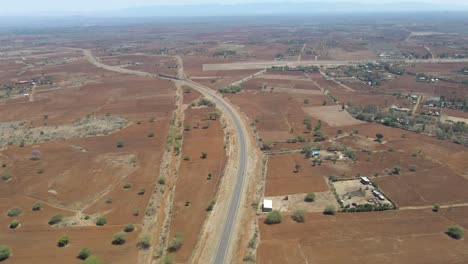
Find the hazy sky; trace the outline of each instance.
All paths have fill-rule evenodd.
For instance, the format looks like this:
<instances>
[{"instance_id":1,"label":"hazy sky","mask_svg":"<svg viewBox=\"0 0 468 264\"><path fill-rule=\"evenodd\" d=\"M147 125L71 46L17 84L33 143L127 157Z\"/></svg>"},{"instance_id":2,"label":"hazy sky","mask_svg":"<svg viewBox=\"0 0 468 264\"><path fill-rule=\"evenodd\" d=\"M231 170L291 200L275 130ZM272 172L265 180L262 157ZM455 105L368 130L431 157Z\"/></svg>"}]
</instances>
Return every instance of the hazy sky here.
<instances>
[{"instance_id":1,"label":"hazy sky","mask_svg":"<svg viewBox=\"0 0 468 264\"><path fill-rule=\"evenodd\" d=\"M226 0L222 1L216 0L173 0L169 1L165 0L75 0L71 1L67 0L0 0L1 4L0 13L29 13L49 11L54 12L60 11L77 12L99 11L120 9L125 8L142 6L168 4L191 4L222 3L226 4L245 3L274 2L323 2L327 3L332 2L349 2L358 4L361 3L388 3L421 2L444 5L456 4L457 5L468 5L468 0L328 0L324 1L314 0L304 0L300 1L288 0Z\"/></svg>"}]
</instances>

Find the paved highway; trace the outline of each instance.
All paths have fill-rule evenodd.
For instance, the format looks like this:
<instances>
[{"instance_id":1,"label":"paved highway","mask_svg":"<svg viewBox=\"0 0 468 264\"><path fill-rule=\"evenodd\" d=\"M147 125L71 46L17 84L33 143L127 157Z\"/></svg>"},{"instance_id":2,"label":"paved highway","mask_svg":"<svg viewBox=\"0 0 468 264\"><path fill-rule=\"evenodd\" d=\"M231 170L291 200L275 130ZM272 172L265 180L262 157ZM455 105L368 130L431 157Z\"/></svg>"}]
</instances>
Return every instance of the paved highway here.
<instances>
[{"instance_id":1,"label":"paved highway","mask_svg":"<svg viewBox=\"0 0 468 264\"><path fill-rule=\"evenodd\" d=\"M237 148L238 158L236 181L230 201L228 201L229 207L226 215L221 223L223 225L221 235L218 240L217 251L211 263L222 264L226 262L230 252L232 240L232 235L235 225L238 221L238 212L244 191L246 170L247 170L248 152L247 139L248 135L246 126L242 121L240 114L229 104L225 101L223 97L211 89L201 85L192 81L178 80L172 79L173 81L189 86L215 101L218 107L222 108L232 121L236 132L237 140ZM126 69L116 66L106 65L93 56L91 51L80 49L85 55L89 62L98 67L111 71L130 74L147 77L162 78L162 77L155 74ZM172 78L164 78L165 79L170 79Z\"/></svg>"},{"instance_id":2,"label":"paved highway","mask_svg":"<svg viewBox=\"0 0 468 264\"><path fill-rule=\"evenodd\" d=\"M238 160L236 181L225 219L222 223L224 225L215 256L212 263L217 264L221 264L226 263L232 241L232 234L234 230L236 222L238 222L238 212L244 191L245 173L247 169L248 150L247 141L248 134L245 126L241 119L240 115L230 104L226 103L222 97L212 90L190 81L183 81L184 84L193 88L215 101L218 107L222 107L232 120L236 131L238 150Z\"/></svg>"}]
</instances>

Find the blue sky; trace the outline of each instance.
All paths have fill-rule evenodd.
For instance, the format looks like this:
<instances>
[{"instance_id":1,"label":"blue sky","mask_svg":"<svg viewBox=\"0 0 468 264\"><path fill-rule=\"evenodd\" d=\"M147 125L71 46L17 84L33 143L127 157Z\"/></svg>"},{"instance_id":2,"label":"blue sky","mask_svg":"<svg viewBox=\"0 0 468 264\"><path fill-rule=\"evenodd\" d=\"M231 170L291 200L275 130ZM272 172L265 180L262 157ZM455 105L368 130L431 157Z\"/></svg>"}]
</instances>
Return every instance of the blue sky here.
<instances>
[{"instance_id":1,"label":"blue sky","mask_svg":"<svg viewBox=\"0 0 468 264\"><path fill-rule=\"evenodd\" d=\"M225 4L248 3L271 2L305 2L340 3L340 2L361 4L370 3L397 3L399 4L407 2L424 2L427 4L442 5L446 6L455 5L463 5L468 7L468 0L325 0L327 1L312 0L227 0L222 1L216 0L173 0L169 1L165 0L75 0L71 1L67 0L1 0L1 6L0 13L7 14L14 14L42 12L57 12L61 11L74 12L94 12L144 6L173 4L177 5L184 4L198 4L221 3Z\"/></svg>"}]
</instances>

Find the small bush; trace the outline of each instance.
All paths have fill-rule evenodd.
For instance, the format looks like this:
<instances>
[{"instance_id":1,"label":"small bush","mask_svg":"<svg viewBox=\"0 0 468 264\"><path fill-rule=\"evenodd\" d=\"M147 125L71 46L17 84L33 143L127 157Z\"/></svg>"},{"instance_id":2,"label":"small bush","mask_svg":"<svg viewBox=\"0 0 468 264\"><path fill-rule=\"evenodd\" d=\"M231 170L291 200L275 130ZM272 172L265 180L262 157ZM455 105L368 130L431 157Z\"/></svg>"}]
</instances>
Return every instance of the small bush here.
<instances>
[{"instance_id":1,"label":"small bush","mask_svg":"<svg viewBox=\"0 0 468 264\"><path fill-rule=\"evenodd\" d=\"M305 212L302 210L296 210L293 212L292 219L297 222L302 223L305 221Z\"/></svg>"},{"instance_id":2,"label":"small bush","mask_svg":"<svg viewBox=\"0 0 468 264\"><path fill-rule=\"evenodd\" d=\"M2 261L8 259L11 255L11 248L5 245L0 245L0 261Z\"/></svg>"},{"instance_id":3,"label":"small bush","mask_svg":"<svg viewBox=\"0 0 468 264\"><path fill-rule=\"evenodd\" d=\"M277 210L274 210L268 213L264 222L267 224L277 224L281 222L282 221L282 217L281 213Z\"/></svg>"},{"instance_id":4,"label":"small bush","mask_svg":"<svg viewBox=\"0 0 468 264\"><path fill-rule=\"evenodd\" d=\"M207 152L202 152L201 154L201 158L204 159L206 159L208 154Z\"/></svg>"},{"instance_id":5,"label":"small bush","mask_svg":"<svg viewBox=\"0 0 468 264\"><path fill-rule=\"evenodd\" d=\"M135 226L132 224L127 224L124 228L124 232L133 232L135 230Z\"/></svg>"},{"instance_id":6,"label":"small bush","mask_svg":"<svg viewBox=\"0 0 468 264\"><path fill-rule=\"evenodd\" d=\"M137 194L140 195L144 195L146 191L144 188L140 188Z\"/></svg>"},{"instance_id":7,"label":"small bush","mask_svg":"<svg viewBox=\"0 0 468 264\"><path fill-rule=\"evenodd\" d=\"M21 223L17 220L14 220L10 223L9 228L12 229L16 229L20 224Z\"/></svg>"},{"instance_id":8,"label":"small bush","mask_svg":"<svg viewBox=\"0 0 468 264\"><path fill-rule=\"evenodd\" d=\"M440 208L440 205L438 204L434 204L432 211L434 212L438 212Z\"/></svg>"},{"instance_id":9,"label":"small bush","mask_svg":"<svg viewBox=\"0 0 468 264\"><path fill-rule=\"evenodd\" d=\"M182 247L183 243L184 237L182 233L176 233L174 237L169 244L168 250L171 252L174 252L178 250Z\"/></svg>"},{"instance_id":10,"label":"small bush","mask_svg":"<svg viewBox=\"0 0 468 264\"><path fill-rule=\"evenodd\" d=\"M215 200L211 200L208 205L206 209L207 212L208 210L208 212L213 210L213 208L215 204Z\"/></svg>"},{"instance_id":11,"label":"small bush","mask_svg":"<svg viewBox=\"0 0 468 264\"><path fill-rule=\"evenodd\" d=\"M142 233L139 238L137 245L139 248L143 249L147 249L151 246L151 242L152 238L150 234L148 233Z\"/></svg>"},{"instance_id":12,"label":"small bush","mask_svg":"<svg viewBox=\"0 0 468 264\"><path fill-rule=\"evenodd\" d=\"M10 209L7 213L7 216L11 217L15 217L21 215L23 212L24 211L20 208L14 208Z\"/></svg>"},{"instance_id":13,"label":"small bush","mask_svg":"<svg viewBox=\"0 0 468 264\"><path fill-rule=\"evenodd\" d=\"M113 245L123 245L126 241L126 234L122 232L117 232L119 233L114 234L112 242Z\"/></svg>"},{"instance_id":14,"label":"small bush","mask_svg":"<svg viewBox=\"0 0 468 264\"><path fill-rule=\"evenodd\" d=\"M134 216L138 216L140 212L140 210L139 209L135 209L133 214Z\"/></svg>"},{"instance_id":15,"label":"small bush","mask_svg":"<svg viewBox=\"0 0 468 264\"><path fill-rule=\"evenodd\" d=\"M312 193L307 193L304 199L304 201L308 202L312 202L315 201L315 193L310 192Z\"/></svg>"},{"instance_id":16,"label":"small bush","mask_svg":"<svg viewBox=\"0 0 468 264\"><path fill-rule=\"evenodd\" d=\"M42 210L42 206L43 207L41 203L37 202L34 204L33 203L32 210L33 211L38 211Z\"/></svg>"},{"instance_id":17,"label":"small bush","mask_svg":"<svg viewBox=\"0 0 468 264\"><path fill-rule=\"evenodd\" d=\"M164 177L160 177L158 180L158 182L160 185L164 185L165 183L165 178Z\"/></svg>"},{"instance_id":18,"label":"small bush","mask_svg":"<svg viewBox=\"0 0 468 264\"><path fill-rule=\"evenodd\" d=\"M1 176L2 180L7 181L11 179L12 177L10 173L6 172L3 172Z\"/></svg>"},{"instance_id":19,"label":"small bush","mask_svg":"<svg viewBox=\"0 0 468 264\"><path fill-rule=\"evenodd\" d=\"M323 214L328 215L334 215L336 212L336 210L334 206L330 205L328 206L324 209Z\"/></svg>"},{"instance_id":20,"label":"small bush","mask_svg":"<svg viewBox=\"0 0 468 264\"><path fill-rule=\"evenodd\" d=\"M155 137L155 133L153 132L149 132L147 136L151 138L154 137Z\"/></svg>"},{"instance_id":21,"label":"small bush","mask_svg":"<svg viewBox=\"0 0 468 264\"><path fill-rule=\"evenodd\" d=\"M189 155L185 155L183 159L186 161L189 161L190 160L190 156Z\"/></svg>"},{"instance_id":22,"label":"small bush","mask_svg":"<svg viewBox=\"0 0 468 264\"><path fill-rule=\"evenodd\" d=\"M35 171L39 174L41 174L45 172L44 168L39 168Z\"/></svg>"},{"instance_id":23,"label":"small bush","mask_svg":"<svg viewBox=\"0 0 468 264\"><path fill-rule=\"evenodd\" d=\"M68 235L64 235L62 236L58 239L57 246L60 247L64 247L69 244L69 242L70 240Z\"/></svg>"},{"instance_id":24,"label":"small bush","mask_svg":"<svg viewBox=\"0 0 468 264\"><path fill-rule=\"evenodd\" d=\"M49 219L48 223L49 225L53 225L58 223L62 221L63 220L63 216L60 214L55 214Z\"/></svg>"},{"instance_id":25,"label":"small bush","mask_svg":"<svg viewBox=\"0 0 468 264\"><path fill-rule=\"evenodd\" d=\"M447 235L455 239L459 239L463 238L464 234L464 230L460 227L456 226L452 226L448 227Z\"/></svg>"},{"instance_id":26,"label":"small bush","mask_svg":"<svg viewBox=\"0 0 468 264\"><path fill-rule=\"evenodd\" d=\"M117 141L116 143L116 147L119 148L123 148L124 146L124 142L122 141Z\"/></svg>"},{"instance_id":27,"label":"small bush","mask_svg":"<svg viewBox=\"0 0 468 264\"><path fill-rule=\"evenodd\" d=\"M123 186L124 189L128 189L132 187L132 184L128 183L125 183Z\"/></svg>"},{"instance_id":28,"label":"small bush","mask_svg":"<svg viewBox=\"0 0 468 264\"><path fill-rule=\"evenodd\" d=\"M102 261L97 257L93 255L90 256L83 261L82 264L102 264Z\"/></svg>"},{"instance_id":29,"label":"small bush","mask_svg":"<svg viewBox=\"0 0 468 264\"><path fill-rule=\"evenodd\" d=\"M103 226L108 223L107 222L107 221L105 217L102 216L98 218L96 222L96 225L99 226Z\"/></svg>"},{"instance_id":30,"label":"small bush","mask_svg":"<svg viewBox=\"0 0 468 264\"><path fill-rule=\"evenodd\" d=\"M87 248L84 248L80 249L80 250L77 256L77 258L78 258L82 260L84 260L88 258L88 256L89 258L91 253L90 250Z\"/></svg>"}]
</instances>

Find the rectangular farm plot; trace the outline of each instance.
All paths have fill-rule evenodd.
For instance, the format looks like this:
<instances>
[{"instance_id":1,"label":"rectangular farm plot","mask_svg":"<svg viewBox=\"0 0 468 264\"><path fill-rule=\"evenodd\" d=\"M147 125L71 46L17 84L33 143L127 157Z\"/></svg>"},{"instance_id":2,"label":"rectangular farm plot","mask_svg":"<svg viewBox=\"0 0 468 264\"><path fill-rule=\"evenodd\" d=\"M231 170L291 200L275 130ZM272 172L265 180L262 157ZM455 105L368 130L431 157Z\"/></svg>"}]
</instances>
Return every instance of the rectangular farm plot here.
<instances>
[{"instance_id":1,"label":"rectangular farm plot","mask_svg":"<svg viewBox=\"0 0 468 264\"><path fill-rule=\"evenodd\" d=\"M468 253L466 249L468 242L464 240L460 241L452 239L445 234L447 227L454 224L453 222L441 214L436 214L429 210L412 210L410 211L394 211L363 213L339 213L335 216L325 216L320 213L310 213L305 215L305 223L301 224L294 222L291 218L284 215L282 223L277 225L267 225L260 219L260 234L261 240L257 255L257 263L264 264L301 263L318 263L322 264L343 263L357 264L368 263L390 264L397 263L423 263L427 264L452 263L464 263L468 261Z\"/></svg>"},{"instance_id":2,"label":"rectangular farm plot","mask_svg":"<svg viewBox=\"0 0 468 264\"><path fill-rule=\"evenodd\" d=\"M275 196L302 193L327 191L328 187L324 175L317 173L311 165L309 161L305 159L303 154L295 153L294 154L274 155L270 156L268 162L268 168L266 180L265 193L266 196ZM297 172L295 172L296 168L296 164L300 166Z\"/></svg>"},{"instance_id":3,"label":"rectangular farm plot","mask_svg":"<svg viewBox=\"0 0 468 264\"><path fill-rule=\"evenodd\" d=\"M331 106L307 107L303 107L303 110L314 118L319 119L325 122L329 125L333 127L347 126L354 125L363 124L364 122L356 119L352 117L349 113L341 109L341 107L337 105L333 105Z\"/></svg>"},{"instance_id":4,"label":"rectangular farm plot","mask_svg":"<svg viewBox=\"0 0 468 264\"><path fill-rule=\"evenodd\" d=\"M468 202L468 180L462 177L446 166L427 170L423 170L410 174L388 176L374 179L375 181L386 195L389 195L396 204L400 207L426 205L432 205L436 203L444 204L455 203L463 203Z\"/></svg>"}]
</instances>

